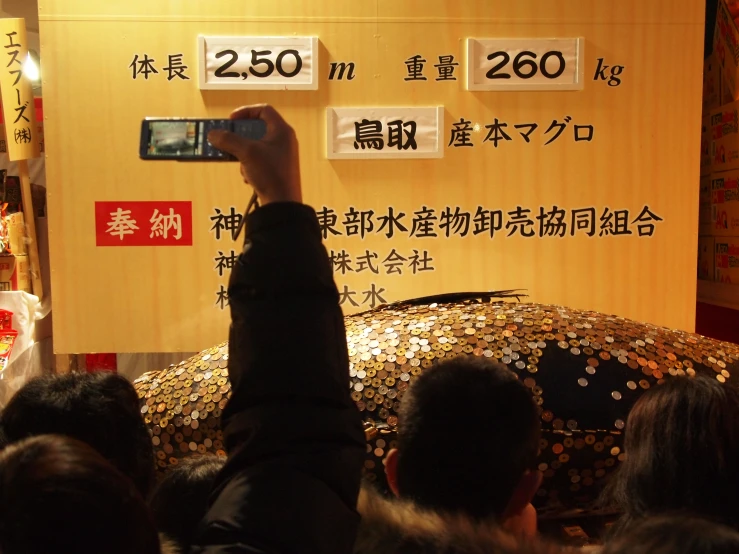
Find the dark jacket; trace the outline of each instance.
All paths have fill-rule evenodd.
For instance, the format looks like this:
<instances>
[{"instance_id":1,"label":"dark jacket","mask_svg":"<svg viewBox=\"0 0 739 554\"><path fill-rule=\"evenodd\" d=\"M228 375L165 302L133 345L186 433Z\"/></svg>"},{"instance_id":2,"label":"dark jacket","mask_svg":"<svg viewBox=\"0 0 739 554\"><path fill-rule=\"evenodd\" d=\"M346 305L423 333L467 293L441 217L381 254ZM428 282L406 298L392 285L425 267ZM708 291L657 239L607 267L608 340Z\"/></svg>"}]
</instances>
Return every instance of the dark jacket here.
<instances>
[{"instance_id":1,"label":"dark jacket","mask_svg":"<svg viewBox=\"0 0 739 554\"><path fill-rule=\"evenodd\" d=\"M264 205L248 217L245 247L233 268L228 291L232 317L229 362L232 396L224 412L224 426L229 459L217 483L193 553L350 553L359 522L356 506L363 458L366 447L360 416L349 395L348 356L344 322L329 260L323 247L316 215L310 207L294 203Z\"/></svg>"},{"instance_id":2,"label":"dark jacket","mask_svg":"<svg viewBox=\"0 0 739 554\"><path fill-rule=\"evenodd\" d=\"M539 539L519 539L507 533L492 522L476 522L462 515L445 515L414 506L411 502L383 497L368 487L361 492L358 507L362 520L353 554L583 554L590 551L567 549Z\"/></svg>"}]
</instances>

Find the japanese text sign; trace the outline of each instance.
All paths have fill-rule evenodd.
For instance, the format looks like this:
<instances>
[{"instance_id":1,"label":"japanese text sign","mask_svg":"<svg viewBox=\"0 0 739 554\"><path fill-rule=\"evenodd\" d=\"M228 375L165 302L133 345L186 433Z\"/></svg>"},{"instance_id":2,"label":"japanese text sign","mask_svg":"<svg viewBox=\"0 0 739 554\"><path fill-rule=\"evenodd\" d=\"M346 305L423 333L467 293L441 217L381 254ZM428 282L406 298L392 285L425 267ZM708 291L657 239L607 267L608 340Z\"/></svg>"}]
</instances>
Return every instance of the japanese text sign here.
<instances>
[{"instance_id":1,"label":"japanese text sign","mask_svg":"<svg viewBox=\"0 0 739 554\"><path fill-rule=\"evenodd\" d=\"M193 246L192 222L192 203L184 201L146 202L95 202L96 246Z\"/></svg>"},{"instance_id":2,"label":"japanese text sign","mask_svg":"<svg viewBox=\"0 0 739 554\"><path fill-rule=\"evenodd\" d=\"M704 0L594 2L590 0L498 0L401 2L397 0L242 2L215 0L172 4L142 0L95 4L85 0L46 0L40 4L41 34L50 57L44 61L46 162L49 179L59 190L49 195L49 235L55 308L55 348L60 352L151 352L196 351L226 339L229 320L228 279L244 243L232 240L253 191L243 181L236 163L186 163L139 160L140 122L147 117L223 118L240 105L271 103L295 131L298 140L304 201L315 210L345 315L410 298L451 292L520 289L533 301L591 310L691 331L695 318L699 153L700 86L675 86L668 95L645 95L684 75L701 75ZM104 98L107 133L90 132L90 109ZM170 202L191 201L191 214ZM176 239L178 214L182 236Z\"/></svg>"},{"instance_id":3,"label":"japanese text sign","mask_svg":"<svg viewBox=\"0 0 739 554\"><path fill-rule=\"evenodd\" d=\"M0 59L0 86L7 141L8 156L11 161L33 158L40 156L40 141L38 140L32 84L23 72L28 53L28 46L24 19L0 19Z\"/></svg>"},{"instance_id":4,"label":"japanese text sign","mask_svg":"<svg viewBox=\"0 0 739 554\"><path fill-rule=\"evenodd\" d=\"M200 89L313 90L318 88L317 70L318 58L318 39L314 37L208 37L200 36L198 41L200 60Z\"/></svg>"},{"instance_id":5,"label":"japanese text sign","mask_svg":"<svg viewBox=\"0 0 739 554\"><path fill-rule=\"evenodd\" d=\"M404 108L327 108L327 155L328 159L415 158L443 158L443 108L423 108L408 107Z\"/></svg>"}]
</instances>

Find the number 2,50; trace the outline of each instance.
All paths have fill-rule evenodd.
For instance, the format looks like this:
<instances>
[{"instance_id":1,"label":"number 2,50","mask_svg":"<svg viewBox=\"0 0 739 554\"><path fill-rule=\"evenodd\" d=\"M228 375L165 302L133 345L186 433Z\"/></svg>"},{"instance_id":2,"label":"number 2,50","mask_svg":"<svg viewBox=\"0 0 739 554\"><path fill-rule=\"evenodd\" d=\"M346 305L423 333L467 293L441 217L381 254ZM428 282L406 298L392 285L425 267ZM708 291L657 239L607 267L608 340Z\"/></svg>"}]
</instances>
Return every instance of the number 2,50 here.
<instances>
[{"instance_id":1,"label":"number 2,50","mask_svg":"<svg viewBox=\"0 0 739 554\"><path fill-rule=\"evenodd\" d=\"M529 79L535 76L539 71L546 79L555 79L561 76L564 72L566 68L566 61L561 51L551 51L547 52L542 56L537 66L536 59L538 58L536 53L529 51L521 51L513 60L512 69L514 74L521 79ZM488 60L493 61L500 57L501 61L492 67L486 74L487 79L511 79L512 77L510 73L501 72L511 60L510 54L505 51L499 51L491 53L487 57ZM556 71L550 72L546 64L551 58L555 58L558 62L558 67Z\"/></svg>"},{"instance_id":2,"label":"number 2,50","mask_svg":"<svg viewBox=\"0 0 739 554\"><path fill-rule=\"evenodd\" d=\"M251 64L248 74L246 71L240 74L235 71L228 71L238 60L239 55L236 51L228 49L215 54L215 58L218 59L225 57L230 57L227 61L215 71L214 76L221 78L238 78L247 79L249 73L255 77L264 78L269 77L275 70L282 76L286 78L290 78L299 74L302 68L303 62L301 57L298 51L293 49L284 50L277 55L275 62L266 57L272 54L272 50L251 50ZM295 67L289 72L283 68L283 62L286 56L293 56L295 60Z\"/></svg>"}]
</instances>

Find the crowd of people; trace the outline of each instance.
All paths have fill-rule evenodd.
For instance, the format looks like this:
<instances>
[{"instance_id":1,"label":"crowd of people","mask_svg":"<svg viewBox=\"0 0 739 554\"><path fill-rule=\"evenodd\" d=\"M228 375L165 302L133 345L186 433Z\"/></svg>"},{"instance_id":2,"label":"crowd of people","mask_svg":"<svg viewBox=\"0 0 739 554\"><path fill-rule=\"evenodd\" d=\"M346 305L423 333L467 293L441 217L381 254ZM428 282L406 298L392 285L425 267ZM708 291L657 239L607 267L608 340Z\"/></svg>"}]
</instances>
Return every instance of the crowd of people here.
<instances>
[{"instance_id":1,"label":"crowd of people","mask_svg":"<svg viewBox=\"0 0 739 554\"><path fill-rule=\"evenodd\" d=\"M360 415L350 397L347 344L338 295L314 210L302 203L297 137L291 127L269 105L238 109L231 117L266 121L267 135L255 142L221 130L208 136L213 145L240 159L242 176L259 197L260 207L248 216L245 244L230 276L230 374L233 394L223 414L227 459L200 456L178 466L156 483L151 443L132 384L113 373L51 376L29 381L0 413L0 550L3 554L86 553L134 554L335 553L560 553L576 551L539 537L532 499L543 480L537 464L541 422L531 393L508 368L482 358L459 356L427 368L401 400L397 448L389 451L384 464L392 499L360 485L366 444ZM626 424L626 459L604 490L603 501L623 514L600 550L604 553L739 553L739 430L739 390L701 376L671 378L644 393L633 408ZM302 353L298 364L273 330L289 319L294 328L312 331L293 335L294 348Z\"/></svg>"}]
</instances>

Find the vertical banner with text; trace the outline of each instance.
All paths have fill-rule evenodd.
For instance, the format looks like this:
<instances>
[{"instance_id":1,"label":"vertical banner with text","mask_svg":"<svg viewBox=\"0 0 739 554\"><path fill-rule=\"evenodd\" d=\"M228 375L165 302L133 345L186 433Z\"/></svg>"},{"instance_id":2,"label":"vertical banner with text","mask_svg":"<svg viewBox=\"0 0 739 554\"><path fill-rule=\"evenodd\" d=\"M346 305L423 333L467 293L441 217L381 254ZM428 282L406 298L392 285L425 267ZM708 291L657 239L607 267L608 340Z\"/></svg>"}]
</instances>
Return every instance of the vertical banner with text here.
<instances>
[{"instance_id":1,"label":"vertical banner with text","mask_svg":"<svg viewBox=\"0 0 739 554\"><path fill-rule=\"evenodd\" d=\"M0 19L0 60L0 88L6 132L9 159L13 161L38 157L40 153L40 141L38 140L32 84L23 72L28 55L28 45L24 19Z\"/></svg>"}]
</instances>

